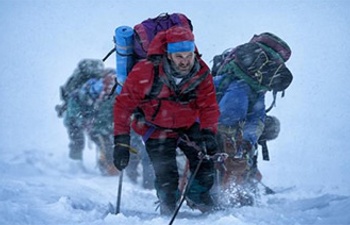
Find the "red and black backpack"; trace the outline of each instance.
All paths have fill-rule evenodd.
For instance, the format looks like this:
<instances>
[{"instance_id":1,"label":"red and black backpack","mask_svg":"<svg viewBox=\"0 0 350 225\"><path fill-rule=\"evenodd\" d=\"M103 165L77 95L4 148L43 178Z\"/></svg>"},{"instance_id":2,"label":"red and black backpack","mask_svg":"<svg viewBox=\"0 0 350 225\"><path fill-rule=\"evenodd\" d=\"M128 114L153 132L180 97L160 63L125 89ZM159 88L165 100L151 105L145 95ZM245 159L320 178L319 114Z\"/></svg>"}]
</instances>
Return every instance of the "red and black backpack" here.
<instances>
[{"instance_id":1,"label":"red and black backpack","mask_svg":"<svg viewBox=\"0 0 350 225\"><path fill-rule=\"evenodd\" d=\"M272 33L265 32L259 35L254 35L252 39L249 42L227 50L213 58L212 75L214 76L228 74L227 78L222 81L223 85L229 83L231 79L244 79L256 92L265 91L272 91L274 99L272 105L266 110L269 111L275 103L277 92L282 92L282 96L293 80L293 75L284 63L291 57L291 50L287 43ZM217 92L221 93L224 91L220 89L220 83Z\"/></svg>"}]
</instances>

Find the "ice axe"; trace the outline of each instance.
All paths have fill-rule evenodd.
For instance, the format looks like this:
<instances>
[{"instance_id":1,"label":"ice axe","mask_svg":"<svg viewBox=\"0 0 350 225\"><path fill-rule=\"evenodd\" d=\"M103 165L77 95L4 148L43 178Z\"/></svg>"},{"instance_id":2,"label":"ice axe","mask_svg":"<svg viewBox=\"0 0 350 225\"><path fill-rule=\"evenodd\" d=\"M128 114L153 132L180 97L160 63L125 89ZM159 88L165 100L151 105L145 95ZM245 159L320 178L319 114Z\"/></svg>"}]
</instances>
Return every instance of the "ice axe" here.
<instances>
[{"instance_id":1,"label":"ice axe","mask_svg":"<svg viewBox=\"0 0 350 225\"><path fill-rule=\"evenodd\" d=\"M120 172L119 179L118 190L116 204L115 214L118 215L116 214L120 213L120 209L121 199L122 192L123 176L124 170L121 170ZM128 145L123 145L125 144L118 143L118 145L124 146L128 147L130 152L136 154L137 154L137 150Z\"/></svg>"},{"instance_id":2,"label":"ice axe","mask_svg":"<svg viewBox=\"0 0 350 225\"><path fill-rule=\"evenodd\" d=\"M116 204L115 214L118 215L116 214L120 213L120 211L121 197L122 191L123 175L123 171L124 170L120 171L119 182L118 186L118 190Z\"/></svg>"},{"instance_id":3,"label":"ice axe","mask_svg":"<svg viewBox=\"0 0 350 225\"><path fill-rule=\"evenodd\" d=\"M206 154L207 152L206 147L204 143L203 142L201 151L199 153L199 161L194 171L191 175L183 193L181 196L180 201L174 212L172 217L168 225L172 225L182 205L185 200L188 193L193 182L195 177L197 174L202 163L204 159L210 157Z\"/></svg>"},{"instance_id":4,"label":"ice axe","mask_svg":"<svg viewBox=\"0 0 350 225\"><path fill-rule=\"evenodd\" d=\"M108 205L108 211L105 216L109 215L107 214L112 214L116 215L120 213L121 198L122 192L123 174L123 169L119 174L119 181L117 193L116 206L114 207L113 203L109 202Z\"/></svg>"},{"instance_id":5,"label":"ice axe","mask_svg":"<svg viewBox=\"0 0 350 225\"><path fill-rule=\"evenodd\" d=\"M112 214L116 215L120 213L121 197L122 191L123 175L123 171L120 171L119 178L118 190L117 195L116 204L116 208L110 201L108 204L108 211L106 215L106 217L109 213Z\"/></svg>"},{"instance_id":6,"label":"ice axe","mask_svg":"<svg viewBox=\"0 0 350 225\"><path fill-rule=\"evenodd\" d=\"M265 189L265 194L267 195L271 194L275 194L276 192L266 185L260 181L259 182Z\"/></svg>"}]
</instances>

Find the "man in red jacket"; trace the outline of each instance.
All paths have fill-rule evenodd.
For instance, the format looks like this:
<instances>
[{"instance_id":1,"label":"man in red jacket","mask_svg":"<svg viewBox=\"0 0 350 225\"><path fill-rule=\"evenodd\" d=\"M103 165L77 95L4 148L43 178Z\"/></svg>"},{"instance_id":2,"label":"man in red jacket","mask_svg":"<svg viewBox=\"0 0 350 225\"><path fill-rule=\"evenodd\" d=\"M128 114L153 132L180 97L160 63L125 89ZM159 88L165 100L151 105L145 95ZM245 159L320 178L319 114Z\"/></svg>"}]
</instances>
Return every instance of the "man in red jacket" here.
<instances>
[{"instance_id":1,"label":"man in red jacket","mask_svg":"<svg viewBox=\"0 0 350 225\"><path fill-rule=\"evenodd\" d=\"M195 143L197 147L205 144L208 156L217 152L217 144L215 138L219 114L212 77L209 68L201 58L195 45L193 33L187 28L176 26L157 34L148 49L148 58L137 63L129 74L123 86L121 94L117 96L114 108L114 164L119 170L123 170L129 162L130 126L144 138L147 152L152 162L155 172L155 186L160 203L160 210L162 215L171 215L174 211L180 196L178 185L179 176L176 160L176 148L179 147L184 153L189 161L191 171L193 173L199 161L199 148L192 147L190 143ZM213 201L209 192L214 182L214 168L212 160L204 159L194 179L187 196L188 204L204 212L213 210Z\"/></svg>"}]
</instances>

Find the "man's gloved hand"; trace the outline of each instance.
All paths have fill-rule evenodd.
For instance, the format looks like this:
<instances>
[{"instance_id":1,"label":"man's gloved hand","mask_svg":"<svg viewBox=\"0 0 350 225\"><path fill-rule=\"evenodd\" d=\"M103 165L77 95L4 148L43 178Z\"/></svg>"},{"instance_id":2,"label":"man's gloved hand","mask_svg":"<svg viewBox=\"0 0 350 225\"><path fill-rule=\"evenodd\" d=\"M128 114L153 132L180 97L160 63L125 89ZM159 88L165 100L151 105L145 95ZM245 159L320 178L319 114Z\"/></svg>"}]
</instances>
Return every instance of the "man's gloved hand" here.
<instances>
[{"instance_id":1,"label":"man's gloved hand","mask_svg":"<svg viewBox=\"0 0 350 225\"><path fill-rule=\"evenodd\" d=\"M130 154L129 150L130 146L130 135L124 134L126 135L116 135L114 138L114 145L113 162L116 168L121 171L121 170L125 169L129 162Z\"/></svg>"},{"instance_id":2,"label":"man's gloved hand","mask_svg":"<svg viewBox=\"0 0 350 225\"><path fill-rule=\"evenodd\" d=\"M201 140L200 124L197 122L196 122L186 131L185 135L186 134L191 141L200 142Z\"/></svg>"},{"instance_id":3,"label":"man's gloved hand","mask_svg":"<svg viewBox=\"0 0 350 225\"><path fill-rule=\"evenodd\" d=\"M215 133L208 129L205 129L201 130L201 139L203 143L204 141L207 150L207 154L209 155L213 155L217 153L218 144L217 143L215 136L216 136Z\"/></svg>"}]
</instances>

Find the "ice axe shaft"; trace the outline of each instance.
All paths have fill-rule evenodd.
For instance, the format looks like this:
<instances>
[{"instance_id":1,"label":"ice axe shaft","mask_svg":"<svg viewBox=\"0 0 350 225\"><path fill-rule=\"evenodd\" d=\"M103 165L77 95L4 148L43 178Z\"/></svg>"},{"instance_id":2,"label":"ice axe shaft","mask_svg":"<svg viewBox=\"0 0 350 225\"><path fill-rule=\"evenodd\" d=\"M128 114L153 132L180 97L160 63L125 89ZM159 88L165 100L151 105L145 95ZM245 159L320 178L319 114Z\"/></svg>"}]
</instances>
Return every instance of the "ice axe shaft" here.
<instances>
[{"instance_id":1,"label":"ice axe shaft","mask_svg":"<svg viewBox=\"0 0 350 225\"><path fill-rule=\"evenodd\" d=\"M194 172L191 175L189 180L181 197L181 199L178 206L177 206L171 219L169 223L169 225L172 225L187 195L195 177L196 176L203 161L208 155L206 155L207 152L205 144L203 144L202 151L199 152L199 157L200 159L196 167Z\"/></svg>"},{"instance_id":2,"label":"ice axe shaft","mask_svg":"<svg viewBox=\"0 0 350 225\"><path fill-rule=\"evenodd\" d=\"M265 188L265 193L268 194L275 194L276 192L266 185L260 181L259 183Z\"/></svg>"},{"instance_id":3,"label":"ice axe shaft","mask_svg":"<svg viewBox=\"0 0 350 225\"><path fill-rule=\"evenodd\" d=\"M117 198L116 205L116 209L115 214L121 213L120 212L121 197L122 191L123 175L123 171L124 170L120 171L119 181L118 188Z\"/></svg>"}]
</instances>

